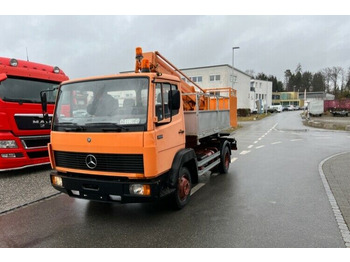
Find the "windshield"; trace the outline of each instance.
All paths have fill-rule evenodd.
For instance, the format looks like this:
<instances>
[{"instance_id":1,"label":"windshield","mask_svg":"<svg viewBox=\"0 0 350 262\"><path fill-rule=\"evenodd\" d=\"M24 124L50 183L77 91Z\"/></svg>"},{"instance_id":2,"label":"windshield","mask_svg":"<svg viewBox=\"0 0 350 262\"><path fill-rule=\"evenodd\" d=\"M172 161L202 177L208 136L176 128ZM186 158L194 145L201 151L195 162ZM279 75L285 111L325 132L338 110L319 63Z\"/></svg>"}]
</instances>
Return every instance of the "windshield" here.
<instances>
[{"instance_id":1,"label":"windshield","mask_svg":"<svg viewBox=\"0 0 350 262\"><path fill-rule=\"evenodd\" d=\"M59 84L58 82L53 82L38 80L29 79L8 77L8 78L0 83L0 98L4 101L10 102L29 103L41 103L40 92L46 90L51 90ZM48 103L55 103L55 100L57 92L48 92Z\"/></svg>"},{"instance_id":2,"label":"windshield","mask_svg":"<svg viewBox=\"0 0 350 262\"><path fill-rule=\"evenodd\" d=\"M53 129L57 131L102 132L115 131L119 132L132 131L144 131L146 127L148 92L148 78L122 78L81 82L62 85L59 92L59 96L56 107Z\"/></svg>"}]
</instances>

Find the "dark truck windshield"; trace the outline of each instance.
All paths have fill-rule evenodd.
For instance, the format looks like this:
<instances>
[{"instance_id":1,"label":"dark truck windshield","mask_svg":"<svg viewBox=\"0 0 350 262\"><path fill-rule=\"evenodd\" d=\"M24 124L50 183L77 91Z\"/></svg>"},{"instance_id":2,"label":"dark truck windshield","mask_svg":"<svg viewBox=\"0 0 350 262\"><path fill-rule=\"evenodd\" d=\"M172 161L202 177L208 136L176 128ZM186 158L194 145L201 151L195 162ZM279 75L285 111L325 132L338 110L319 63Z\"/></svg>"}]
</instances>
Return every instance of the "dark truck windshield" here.
<instances>
[{"instance_id":1,"label":"dark truck windshield","mask_svg":"<svg viewBox=\"0 0 350 262\"><path fill-rule=\"evenodd\" d=\"M46 90L51 90L60 84L57 82L44 81L35 79L23 78L17 78L9 77L0 83L0 98L4 101L10 102L29 103L41 103L40 92ZM48 103L55 103L56 92L48 92Z\"/></svg>"},{"instance_id":2,"label":"dark truck windshield","mask_svg":"<svg viewBox=\"0 0 350 262\"><path fill-rule=\"evenodd\" d=\"M59 97L57 102L53 127L54 131L81 132L113 132L144 131L146 127L149 78L136 77L134 78L117 78L80 82L62 85L59 92Z\"/></svg>"}]
</instances>

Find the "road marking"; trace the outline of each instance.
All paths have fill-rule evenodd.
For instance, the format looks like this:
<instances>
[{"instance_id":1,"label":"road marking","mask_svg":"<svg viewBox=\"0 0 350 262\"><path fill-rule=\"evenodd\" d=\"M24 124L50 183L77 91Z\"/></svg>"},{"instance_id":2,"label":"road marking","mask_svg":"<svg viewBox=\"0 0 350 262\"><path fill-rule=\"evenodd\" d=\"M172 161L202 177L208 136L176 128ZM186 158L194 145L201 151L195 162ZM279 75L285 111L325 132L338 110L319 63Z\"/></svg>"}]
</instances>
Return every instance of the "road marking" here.
<instances>
[{"instance_id":1,"label":"road marking","mask_svg":"<svg viewBox=\"0 0 350 262\"><path fill-rule=\"evenodd\" d=\"M252 145L250 145L246 148L250 149L254 146Z\"/></svg>"},{"instance_id":2,"label":"road marking","mask_svg":"<svg viewBox=\"0 0 350 262\"><path fill-rule=\"evenodd\" d=\"M232 163L238 159L239 158L234 157L232 158L231 159L231 163Z\"/></svg>"},{"instance_id":3,"label":"road marking","mask_svg":"<svg viewBox=\"0 0 350 262\"><path fill-rule=\"evenodd\" d=\"M254 144L258 143L258 141L254 141Z\"/></svg>"},{"instance_id":4,"label":"road marking","mask_svg":"<svg viewBox=\"0 0 350 262\"><path fill-rule=\"evenodd\" d=\"M289 141L292 141L290 142L300 141L303 139L293 139Z\"/></svg>"},{"instance_id":5,"label":"road marking","mask_svg":"<svg viewBox=\"0 0 350 262\"><path fill-rule=\"evenodd\" d=\"M280 141L275 142L271 143L273 145L283 143Z\"/></svg>"},{"instance_id":6,"label":"road marking","mask_svg":"<svg viewBox=\"0 0 350 262\"><path fill-rule=\"evenodd\" d=\"M349 228L345 222L342 214L336 200L330 187L327 180L322 167L325 162L334 157L344 154L349 153L347 152L343 152L345 153L340 153L329 157L323 160L319 165L318 170L319 168L319 173L331 206L339 228L346 247L350 248L350 241L349 237L350 233Z\"/></svg>"},{"instance_id":7,"label":"road marking","mask_svg":"<svg viewBox=\"0 0 350 262\"><path fill-rule=\"evenodd\" d=\"M206 184L204 183L199 183L194 187L192 188L191 192L191 196L195 193L202 187Z\"/></svg>"},{"instance_id":8,"label":"road marking","mask_svg":"<svg viewBox=\"0 0 350 262\"><path fill-rule=\"evenodd\" d=\"M256 149L258 149L264 147L264 145L263 145L256 147Z\"/></svg>"},{"instance_id":9,"label":"road marking","mask_svg":"<svg viewBox=\"0 0 350 262\"><path fill-rule=\"evenodd\" d=\"M249 153L251 151L249 150L245 151L243 151L239 154L241 155L244 155Z\"/></svg>"}]
</instances>

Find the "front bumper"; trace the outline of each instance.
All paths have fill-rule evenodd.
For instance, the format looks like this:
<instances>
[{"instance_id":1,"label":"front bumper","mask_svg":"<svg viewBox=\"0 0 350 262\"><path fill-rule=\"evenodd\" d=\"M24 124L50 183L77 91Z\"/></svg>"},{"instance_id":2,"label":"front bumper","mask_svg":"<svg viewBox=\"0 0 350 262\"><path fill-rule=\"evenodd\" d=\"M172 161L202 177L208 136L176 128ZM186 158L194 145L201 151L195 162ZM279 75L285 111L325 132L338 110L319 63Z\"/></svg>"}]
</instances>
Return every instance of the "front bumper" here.
<instances>
[{"instance_id":1,"label":"front bumper","mask_svg":"<svg viewBox=\"0 0 350 262\"><path fill-rule=\"evenodd\" d=\"M163 190L163 176L152 180L132 180L124 178L119 178L103 176L97 176L74 174L67 174L54 171L50 175L52 186L59 191L67 194L72 197L91 200L106 202L134 203L149 202L155 201L165 195L164 192L171 192L168 190ZM131 194L128 187L132 184L146 184L150 186L151 190L151 194L147 196ZM54 176L62 178L62 187L52 184L52 177Z\"/></svg>"}]
</instances>

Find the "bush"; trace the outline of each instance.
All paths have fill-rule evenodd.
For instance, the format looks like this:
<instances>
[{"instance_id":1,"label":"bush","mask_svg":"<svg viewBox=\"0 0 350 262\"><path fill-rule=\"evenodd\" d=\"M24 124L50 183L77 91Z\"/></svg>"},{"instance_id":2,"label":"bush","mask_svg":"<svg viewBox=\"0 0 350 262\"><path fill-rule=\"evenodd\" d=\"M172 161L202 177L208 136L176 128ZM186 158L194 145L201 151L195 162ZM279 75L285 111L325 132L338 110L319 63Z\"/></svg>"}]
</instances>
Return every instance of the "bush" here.
<instances>
[{"instance_id":1,"label":"bush","mask_svg":"<svg viewBox=\"0 0 350 262\"><path fill-rule=\"evenodd\" d=\"M239 108L238 110L237 108L237 113L238 117L245 117L250 115L250 109L248 108Z\"/></svg>"}]
</instances>

